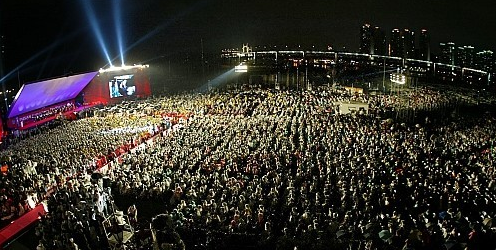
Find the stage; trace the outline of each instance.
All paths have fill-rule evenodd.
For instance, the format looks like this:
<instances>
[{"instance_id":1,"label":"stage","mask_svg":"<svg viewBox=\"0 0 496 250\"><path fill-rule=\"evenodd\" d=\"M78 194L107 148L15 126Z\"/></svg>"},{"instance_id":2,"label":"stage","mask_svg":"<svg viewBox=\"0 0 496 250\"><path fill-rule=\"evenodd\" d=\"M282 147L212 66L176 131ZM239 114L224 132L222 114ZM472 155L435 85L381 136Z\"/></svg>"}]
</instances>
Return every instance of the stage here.
<instances>
[{"instance_id":1,"label":"stage","mask_svg":"<svg viewBox=\"0 0 496 250\"><path fill-rule=\"evenodd\" d=\"M23 124L22 126L18 126L13 129L22 130L27 130L42 125L59 118L60 114L56 115L54 115L46 118L42 120L34 122L31 122L27 124ZM92 107L96 105L85 105L72 110L67 111L62 113L62 114L65 118L63 119L72 120L76 119L76 113L80 112L84 110Z\"/></svg>"}]
</instances>

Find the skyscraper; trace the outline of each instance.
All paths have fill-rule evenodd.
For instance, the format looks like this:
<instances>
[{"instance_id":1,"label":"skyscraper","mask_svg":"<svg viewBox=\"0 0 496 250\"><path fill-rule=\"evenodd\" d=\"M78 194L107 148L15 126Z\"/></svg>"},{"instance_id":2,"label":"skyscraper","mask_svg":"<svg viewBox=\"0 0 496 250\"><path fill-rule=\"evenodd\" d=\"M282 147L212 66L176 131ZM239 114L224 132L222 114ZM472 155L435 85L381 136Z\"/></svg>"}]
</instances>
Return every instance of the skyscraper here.
<instances>
[{"instance_id":1,"label":"skyscraper","mask_svg":"<svg viewBox=\"0 0 496 250\"><path fill-rule=\"evenodd\" d=\"M430 36L427 30L426 29L422 29L419 35L419 52L418 59L423 60L430 61Z\"/></svg>"},{"instance_id":2,"label":"skyscraper","mask_svg":"<svg viewBox=\"0 0 496 250\"><path fill-rule=\"evenodd\" d=\"M440 43L440 47L441 53L439 58L439 62L442 63L452 65L456 64L455 63L455 45L453 42L450 42L446 43Z\"/></svg>"},{"instance_id":3,"label":"skyscraper","mask_svg":"<svg viewBox=\"0 0 496 250\"><path fill-rule=\"evenodd\" d=\"M391 32L390 42L389 47L389 54L390 56L399 57L403 57L403 45L401 33L399 29L393 29Z\"/></svg>"},{"instance_id":4,"label":"skyscraper","mask_svg":"<svg viewBox=\"0 0 496 250\"><path fill-rule=\"evenodd\" d=\"M386 45L386 37L384 32L381 28L377 26L373 27L369 24L364 24L360 30L360 46L359 53L378 55L386 55L387 50Z\"/></svg>"},{"instance_id":5,"label":"skyscraper","mask_svg":"<svg viewBox=\"0 0 496 250\"><path fill-rule=\"evenodd\" d=\"M476 54L475 63L476 68L487 72L494 72L494 55L493 51L489 50L486 50L479 52Z\"/></svg>"},{"instance_id":6,"label":"skyscraper","mask_svg":"<svg viewBox=\"0 0 496 250\"><path fill-rule=\"evenodd\" d=\"M408 29L404 29L403 32L403 34L401 35L403 47L403 58L414 58L415 56L415 32Z\"/></svg>"},{"instance_id":7,"label":"skyscraper","mask_svg":"<svg viewBox=\"0 0 496 250\"><path fill-rule=\"evenodd\" d=\"M472 68L474 63L473 64L474 56L474 47L470 46L462 46L457 48L455 62L457 66L465 67L468 68Z\"/></svg>"},{"instance_id":8,"label":"skyscraper","mask_svg":"<svg viewBox=\"0 0 496 250\"><path fill-rule=\"evenodd\" d=\"M386 37L384 32L381 28L376 26L373 31L372 48L373 54L378 55L386 55L386 50L387 52L386 45Z\"/></svg>"},{"instance_id":9,"label":"skyscraper","mask_svg":"<svg viewBox=\"0 0 496 250\"><path fill-rule=\"evenodd\" d=\"M370 25L371 24L364 24L361 29L360 34L360 50L359 48L360 53L368 54L372 54L373 53L372 42L372 33L373 31Z\"/></svg>"},{"instance_id":10,"label":"skyscraper","mask_svg":"<svg viewBox=\"0 0 496 250\"><path fill-rule=\"evenodd\" d=\"M5 38L4 36L0 34L0 79L3 78L4 74L4 65L5 47ZM1 82L0 84L2 84Z\"/></svg>"}]
</instances>

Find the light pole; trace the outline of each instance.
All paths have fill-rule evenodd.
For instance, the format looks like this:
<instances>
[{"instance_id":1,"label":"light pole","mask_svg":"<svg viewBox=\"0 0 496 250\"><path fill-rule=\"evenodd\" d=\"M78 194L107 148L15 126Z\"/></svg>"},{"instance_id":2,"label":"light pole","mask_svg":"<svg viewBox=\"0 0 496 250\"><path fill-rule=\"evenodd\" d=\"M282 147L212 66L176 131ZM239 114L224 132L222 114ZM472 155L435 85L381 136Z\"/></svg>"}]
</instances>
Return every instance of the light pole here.
<instances>
[{"instance_id":1,"label":"light pole","mask_svg":"<svg viewBox=\"0 0 496 250\"><path fill-rule=\"evenodd\" d=\"M307 91L309 87L308 72L308 64L306 60L305 61L305 87Z\"/></svg>"},{"instance_id":2,"label":"light pole","mask_svg":"<svg viewBox=\"0 0 496 250\"><path fill-rule=\"evenodd\" d=\"M296 78L297 92L299 89L299 64L298 62L297 69Z\"/></svg>"},{"instance_id":3,"label":"light pole","mask_svg":"<svg viewBox=\"0 0 496 250\"><path fill-rule=\"evenodd\" d=\"M386 66L386 56L384 56L383 67L383 79L382 84L383 90L385 93L385 82Z\"/></svg>"}]
</instances>

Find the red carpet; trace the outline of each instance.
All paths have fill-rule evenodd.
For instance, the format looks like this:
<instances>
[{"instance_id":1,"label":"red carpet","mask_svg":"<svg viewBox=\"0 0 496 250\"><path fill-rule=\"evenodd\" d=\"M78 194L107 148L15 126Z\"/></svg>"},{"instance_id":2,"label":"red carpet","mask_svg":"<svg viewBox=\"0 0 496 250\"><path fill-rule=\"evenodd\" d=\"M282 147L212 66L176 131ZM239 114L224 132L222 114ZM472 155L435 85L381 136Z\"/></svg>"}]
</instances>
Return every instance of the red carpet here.
<instances>
[{"instance_id":1,"label":"red carpet","mask_svg":"<svg viewBox=\"0 0 496 250\"><path fill-rule=\"evenodd\" d=\"M22 231L31 225L39 219L40 214L44 215L46 214L43 203L33 209L16 220L12 221L9 225L5 227L0 230L0 249L3 249L4 244L5 244L11 240Z\"/></svg>"}]
</instances>

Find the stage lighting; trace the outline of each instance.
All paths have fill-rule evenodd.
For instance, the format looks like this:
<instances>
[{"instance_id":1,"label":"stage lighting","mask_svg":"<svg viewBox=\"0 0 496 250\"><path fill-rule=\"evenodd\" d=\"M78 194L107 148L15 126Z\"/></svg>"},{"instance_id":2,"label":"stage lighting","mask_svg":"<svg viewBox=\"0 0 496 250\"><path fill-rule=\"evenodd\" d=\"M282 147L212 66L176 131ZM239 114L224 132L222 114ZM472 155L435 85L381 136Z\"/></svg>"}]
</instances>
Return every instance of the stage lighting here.
<instances>
[{"instance_id":1,"label":"stage lighting","mask_svg":"<svg viewBox=\"0 0 496 250\"><path fill-rule=\"evenodd\" d=\"M235 78L235 74L234 73L235 69L230 69L222 74L211 80L210 80L205 84L199 88L199 91L202 92L208 91L211 88L215 88L234 79Z\"/></svg>"},{"instance_id":2,"label":"stage lighting","mask_svg":"<svg viewBox=\"0 0 496 250\"><path fill-rule=\"evenodd\" d=\"M121 65L124 66L125 64L123 49L123 38L122 29L121 10L119 0L114 0L112 1L114 13L114 21L116 32L117 39L119 50L121 61Z\"/></svg>"},{"instance_id":3,"label":"stage lighting","mask_svg":"<svg viewBox=\"0 0 496 250\"><path fill-rule=\"evenodd\" d=\"M402 74L394 73L393 72L390 76L391 83L392 82L393 82L401 85L406 84L406 76Z\"/></svg>"},{"instance_id":4,"label":"stage lighting","mask_svg":"<svg viewBox=\"0 0 496 250\"><path fill-rule=\"evenodd\" d=\"M113 72L124 70L137 69L142 69L147 68L150 66L148 65L138 65L128 66L125 65L120 67L112 66L108 67L110 68L105 69L101 68L99 71L100 73Z\"/></svg>"},{"instance_id":5,"label":"stage lighting","mask_svg":"<svg viewBox=\"0 0 496 250\"><path fill-rule=\"evenodd\" d=\"M74 32L69 35L61 39L55 41L28 59L20 64L2 77L1 76L0 83L2 86L5 82L4 81L16 75L13 74L17 74L22 67L24 71L25 70L24 66L28 65L28 64L38 58L42 55L52 50L65 42L69 39L73 38L76 34L76 32Z\"/></svg>"},{"instance_id":6,"label":"stage lighting","mask_svg":"<svg viewBox=\"0 0 496 250\"><path fill-rule=\"evenodd\" d=\"M169 19L165 22L157 26L152 30L133 43L129 46L125 48L124 52L130 51L132 49L138 45L151 38L158 34L168 27L175 24L175 23L183 17L192 13L197 10L201 10L208 2L209 1L199 1L195 4L190 5L190 7L182 12L177 14L176 16Z\"/></svg>"},{"instance_id":7,"label":"stage lighting","mask_svg":"<svg viewBox=\"0 0 496 250\"><path fill-rule=\"evenodd\" d=\"M83 0L79 1L81 2L85 10L88 19L93 30L95 36L100 46L100 47L110 66L112 66L112 64L103 36L92 6L90 1Z\"/></svg>"},{"instance_id":8,"label":"stage lighting","mask_svg":"<svg viewBox=\"0 0 496 250\"><path fill-rule=\"evenodd\" d=\"M235 66L235 72L238 73L244 73L248 72L248 66L246 65L241 64L237 66Z\"/></svg>"}]
</instances>

